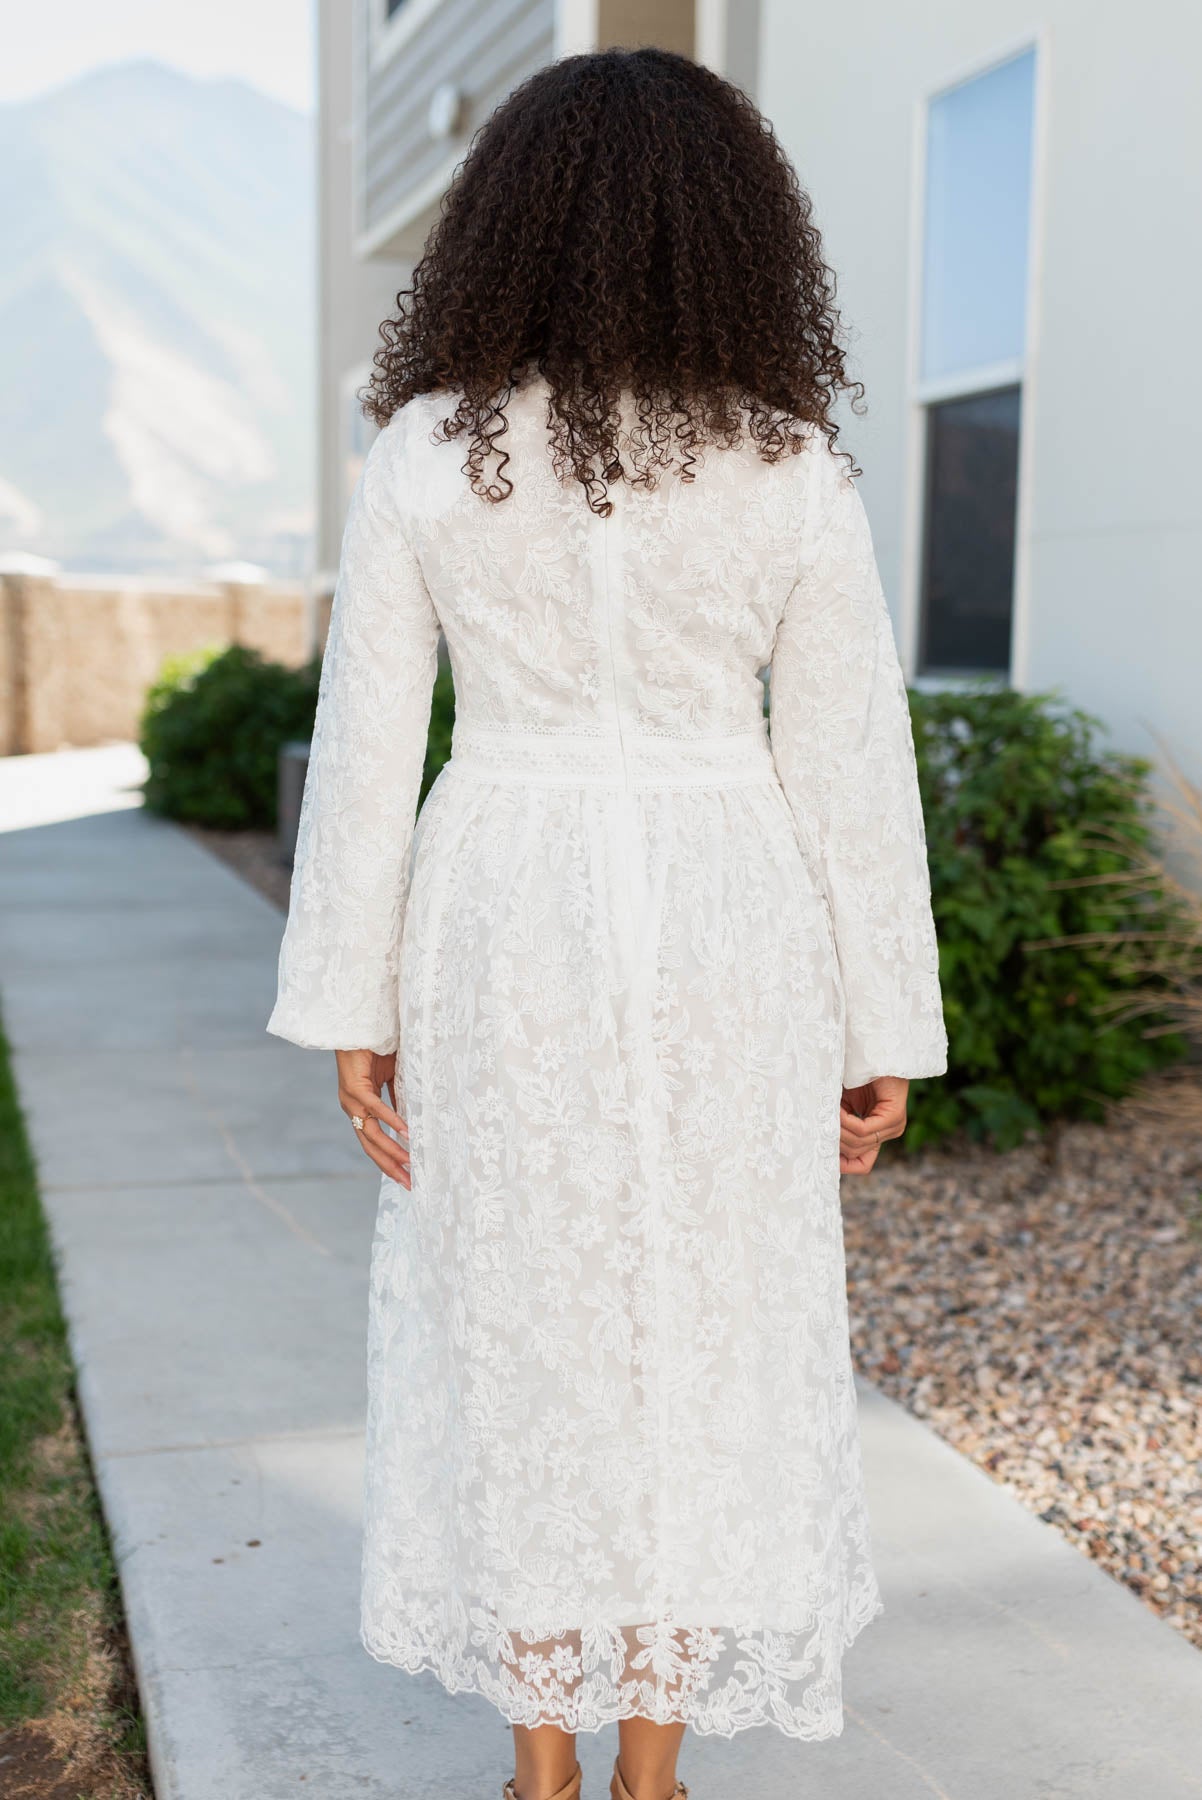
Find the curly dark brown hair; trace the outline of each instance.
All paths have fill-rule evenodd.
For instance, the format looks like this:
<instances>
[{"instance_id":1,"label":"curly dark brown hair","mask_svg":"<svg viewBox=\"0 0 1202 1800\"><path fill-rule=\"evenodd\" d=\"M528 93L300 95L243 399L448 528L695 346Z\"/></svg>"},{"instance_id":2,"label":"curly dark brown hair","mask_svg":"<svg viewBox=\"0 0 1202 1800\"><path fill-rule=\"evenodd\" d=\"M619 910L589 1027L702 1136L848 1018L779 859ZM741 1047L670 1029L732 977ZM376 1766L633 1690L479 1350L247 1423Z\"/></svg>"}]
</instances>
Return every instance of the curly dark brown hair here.
<instances>
[{"instance_id":1,"label":"curly dark brown hair","mask_svg":"<svg viewBox=\"0 0 1202 1800\"><path fill-rule=\"evenodd\" d=\"M459 398L438 432L469 440L464 471L479 494L496 502L513 492L503 443L506 400L527 378L540 374L549 386L548 429L557 475L579 480L595 513L609 513L608 484L619 479L650 487L670 467L687 481L704 445L736 446L745 431L768 462L799 450L814 425L835 445L834 404L843 391L858 405L863 389L846 375L833 275L824 260L808 197L770 127L746 94L698 63L662 49L644 48L568 56L541 69L516 88L479 130L450 188L410 287L397 294L397 316L384 322L362 408L381 426L413 396L448 389ZM621 392L633 394L637 421L625 462L618 452Z\"/></svg>"}]
</instances>

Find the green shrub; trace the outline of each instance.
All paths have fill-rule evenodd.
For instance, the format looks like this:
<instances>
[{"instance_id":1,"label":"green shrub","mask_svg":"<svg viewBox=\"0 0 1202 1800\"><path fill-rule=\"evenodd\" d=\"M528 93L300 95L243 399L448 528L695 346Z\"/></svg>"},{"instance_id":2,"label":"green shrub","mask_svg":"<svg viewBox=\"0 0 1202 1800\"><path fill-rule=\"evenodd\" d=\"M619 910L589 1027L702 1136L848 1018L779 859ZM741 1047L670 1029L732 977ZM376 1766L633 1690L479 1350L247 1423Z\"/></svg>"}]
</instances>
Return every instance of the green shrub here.
<instances>
[{"instance_id":1,"label":"green shrub","mask_svg":"<svg viewBox=\"0 0 1202 1800\"><path fill-rule=\"evenodd\" d=\"M148 695L141 726L140 745L150 765L143 796L149 809L174 819L223 829L274 828L277 815L277 768L279 748L285 741L310 737L316 706L319 672L317 662L295 671L265 660L250 648L234 647L169 660Z\"/></svg>"},{"instance_id":2,"label":"green shrub","mask_svg":"<svg viewBox=\"0 0 1202 1800\"><path fill-rule=\"evenodd\" d=\"M1178 904L1163 884L1122 880L1153 836L1147 762L1098 748L1096 721L1050 697L978 688L910 697L926 826L949 1046L949 1074L914 1088L907 1142L914 1149L960 1128L1005 1147L1052 1118L1101 1117L1106 1102L1125 1095L1151 1070L1185 1053L1180 1035L1146 1036L1156 1017L1123 1018L1115 1003L1148 989L1146 959L1123 937L1166 929ZM1091 942L1048 946L1045 941L1085 935Z\"/></svg>"},{"instance_id":3,"label":"green shrub","mask_svg":"<svg viewBox=\"0 0 1202 1800\"><path fill-rule=\"evenodd\" d=\"M449 662L440 661L433 689L427 750L419 798L420 805L442 766L450 758L455 709L454 687Z\"/></svg>"}]
</instances>

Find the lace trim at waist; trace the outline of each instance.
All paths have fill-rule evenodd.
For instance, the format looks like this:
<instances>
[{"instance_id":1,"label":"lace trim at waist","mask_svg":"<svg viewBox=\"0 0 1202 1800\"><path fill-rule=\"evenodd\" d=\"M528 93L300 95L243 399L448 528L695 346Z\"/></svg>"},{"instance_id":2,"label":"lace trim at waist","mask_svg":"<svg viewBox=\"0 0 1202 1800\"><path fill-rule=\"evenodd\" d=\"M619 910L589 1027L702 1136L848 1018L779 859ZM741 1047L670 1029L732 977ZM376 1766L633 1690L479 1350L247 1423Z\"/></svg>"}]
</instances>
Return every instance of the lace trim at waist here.
<instances>
[{"instance_id":1,"label":"lace trim at waist","mask_svg":"<svg viewBox=\"0 0 1202 1800\"><path fill-rule=\"evenodd\" d=\"M535 785L635 788L700 786L710 787L769 781L777 778L766 725L735 733L707 736L669 736L626 729L619 732L525 731L455 720L449 769L485 780Z\"/></svg>"}]
</instances>

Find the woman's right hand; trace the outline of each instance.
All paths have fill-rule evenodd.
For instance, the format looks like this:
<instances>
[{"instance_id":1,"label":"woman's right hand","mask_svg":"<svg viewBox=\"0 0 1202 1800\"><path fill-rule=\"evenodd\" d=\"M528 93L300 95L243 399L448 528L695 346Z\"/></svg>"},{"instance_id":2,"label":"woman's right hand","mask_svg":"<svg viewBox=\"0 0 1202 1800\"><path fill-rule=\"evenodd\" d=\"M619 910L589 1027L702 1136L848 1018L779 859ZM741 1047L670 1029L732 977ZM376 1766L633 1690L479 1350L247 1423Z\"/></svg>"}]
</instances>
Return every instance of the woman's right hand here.
<instances>
[{"instance_id":1,"label":"woman's right hand","mask_svg":"<svg viewBox=\"0 0 1202 1800\"><path fill-rule=\"evenodd\" d=\"M349 1119L363 1121L355 1129L363 1150L383 1173L407 1189L411 1188L410 1157L407 1124L395 1110L395 1054L381 1056L369 1050L336 1050L339 1103ZM384 1125L401 1134L405 1141L401 1145L385 1133ZM386 1090L391 1104L386 1104L382 1097Z\"/></svg>"},{"instance_id":2,"label":"woman's right hand","mask_svg":"<svg viewBox=\"0 0 1202 1800\"><path fill-rule=\"evenodd\" d=\"M880 1077L860 1087L843 1089L840 1113L840 1171L844 1174L865 1174L875 1165L882 1142L901 1137L906 1128L909 1079L896 1077Z\"/></svg>"}]
</instances>

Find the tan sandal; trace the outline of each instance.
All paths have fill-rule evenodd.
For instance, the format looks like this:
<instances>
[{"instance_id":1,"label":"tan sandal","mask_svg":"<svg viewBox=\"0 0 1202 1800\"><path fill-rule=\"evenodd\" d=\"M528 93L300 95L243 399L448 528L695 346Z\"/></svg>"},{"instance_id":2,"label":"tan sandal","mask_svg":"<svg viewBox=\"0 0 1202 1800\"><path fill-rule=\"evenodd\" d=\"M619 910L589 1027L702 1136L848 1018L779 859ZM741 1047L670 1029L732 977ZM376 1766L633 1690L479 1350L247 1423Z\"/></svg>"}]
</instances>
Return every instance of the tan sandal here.
<instances>
[{"instance_id":1,"label":"tan sandal","mask_svg":"<svg viewBox=\"0 0 1202 1800\"><path fill-rule=\"evenodd\" d=\"M579 1763L574 1774L565 1785L550 1800L580 1800L582 1772ZM502 1800L518 1800L513 1777L504 1786Z\"/></svg>"},{"instance_id":2,"label":"tan sandal","mask_svg":"<svg viewBox=\"0 0 1202 1800\"><path fill-rule=\"evenodd\" d=\"M617 1759L615 1760L613 1776L611 1783L611 1800L634 1800L622 1777ZM669 1800L688 1800L688 1789L678 1781Z\"/></svg>"}]
</instances>

